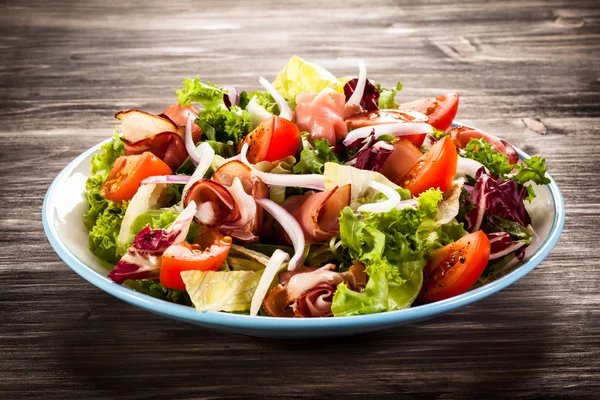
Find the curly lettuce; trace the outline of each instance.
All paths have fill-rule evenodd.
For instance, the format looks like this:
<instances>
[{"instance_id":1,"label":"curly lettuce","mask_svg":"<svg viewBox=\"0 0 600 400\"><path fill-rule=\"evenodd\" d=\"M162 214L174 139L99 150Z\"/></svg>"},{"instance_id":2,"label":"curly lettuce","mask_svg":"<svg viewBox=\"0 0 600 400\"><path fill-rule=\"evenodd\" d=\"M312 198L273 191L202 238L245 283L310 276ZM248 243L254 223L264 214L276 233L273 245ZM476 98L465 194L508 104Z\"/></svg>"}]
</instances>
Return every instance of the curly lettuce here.
<instances>
[{"instance_id":1,"label":"curly lettuce","mask_svg":"<svg viewBox=\"0 0 600 400\"><path fill-rule=\"evenodd\" d=\"M384 213L369 213L357 215L349 207L343 208L340 220L340 234L343 246L347 248L351 257L364 263L370 279L364 291L360 292L351 291L344 283L338 286L333 299L332 310L335 316L365 314L395 310L410 307L420 290L423 278L422 271L427 262L428 255L434 250L457 240L467 232L455 221L437 228L435 222L438 202L442 199L442 193L438 190L430 189L419 196L417 208L408 207L400 210L395 209Z\"/></svg>"},{"instance_id":2,"label":"curly lettuce","mask_svg":"<svg viewBox=\"0 0 600 400\"><path fill-rule=\"evenodd\" d=\"M252 130L252 119L248 112L236 106L232 106L230 110L221 107L206 109L200 112L199 116L196 122L200 127L206 139L213 141L224 143L230 143L235 145L240 141Z\"/></svg>"},{"instance_id":3,"label":"curly lettuce","mask_svg":"<svg viewBox=\"0 0 600 400\"><path fill-rule=\"evenodd\" d=\"M223 96L226 92L225 90L209 82L205 83L201 82L198 76L193 79L185 78L183 82L183 88L175 91L177 95L178 100L181 105L186 106L190 105L195 102L206 108L213 108L223 105Z\"/></svg>"},{"instance_id":4,"label":"curly lettuce","mask_svg":"<svg viewBox=\"0 0 600 400\"><path fill-rule=\"evenodd\" d=\"M378 105L379 109L399 109L399 104L395 102L395 97L397 93L402 90L403 86L400 82L397 82L396 87L389 89L384 88L379 84L375 85L378 90L380 94L378 101Z\"/></svg>"},{"instance_id":5,"label":"curly lettuce","mask_svg":"<svg viewBox=\"0 0 600 400\"><path fill-rule=\"evenodd\" d=\"M494 175L502 179L508 179L516 182L522 185L531 182L541 185L549 184L550 180L546 176L547 169L545 166L545 159L538 156L534 156L528 159L523 160L523 164L517 164L513 165L508 162L508 157L493 148L484 138L478 139L472 138L465 148L465 157L478 161L482 164ZM525 200L531 201L536 197L535 192L532 186L528 185L526 188L528 195Z\"/></svg>"},{"instance_id":6,"label":"curly lettuce","mask_svg":"<svg viewBox=\"0 0 600 400\"><path fill-rule=\"evenodd\" d=\"M329 145L328 139L319 139L315 140L312 146L307 139L307 134L302 132L302 139L303 149L300 154L300 160L293 168L293 172L297 174L323 174L325 165L325 163L330 162L340 164L340 161Z\"/></svg>"}]
</instances>

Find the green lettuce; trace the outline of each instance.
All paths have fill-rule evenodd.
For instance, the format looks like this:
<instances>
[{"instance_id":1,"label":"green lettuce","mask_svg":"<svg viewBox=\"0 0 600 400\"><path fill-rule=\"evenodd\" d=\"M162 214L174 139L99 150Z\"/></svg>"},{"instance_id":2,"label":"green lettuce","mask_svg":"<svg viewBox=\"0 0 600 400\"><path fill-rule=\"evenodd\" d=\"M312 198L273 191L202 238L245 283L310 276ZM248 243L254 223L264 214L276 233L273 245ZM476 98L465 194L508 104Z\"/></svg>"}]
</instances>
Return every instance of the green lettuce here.
<instances>
[{"instance_id":1,"label":"green lettuce","mask_svg":"<svg viewBox=\"0 0 600 400\"><path fill-rule=\"evenodd\" d=\"M127 286L136 291L153 297L159 299L178 304L189 306L194 306L187 292L181 290L164 287L160 282L148 280L129 280L125 282Z\"/></svg>"},{"instance_id":2,"label":"green lettuce","mask_svg":"<svg viewBox=\"0 0 600 400\"><path fill-rule=\"evenodd\" d=\"M273 83L273 85L286 100L295 100L296 96L303 92L308 92L317 93L326 88L332 88L339 92L343 92L343 87L345 82L338 80L335 76L325 69L314 64L306 61L294 55L277 75Z\"/></svg>"},{"instance_id":3,"label":"green lettuce","mask_svg":"<svg viewBox=\"0 0 600 400\"><path fill-rule=\"evenodd\" d=\"M91 173L96 174L102 171L110 171L116 159L124 154L124 145L118 131L116 131L111 141L104 144L100 147L100 152L92 156L91 162L92 168Z\"/></svg>"},{"instance_id":4,"label":"green lettuce","mask_svg":"<svg viewBox=\"0 0 600 400\"><path fill-rule=\"evenodd\" d=\"M213 108L208 108L201 111L196 122L200 127L206 139L223 143L231 142L234 146L246 136L252 129L252 120L250 115L244 110L236 106L232 106L230 110L221 107Z\"/></svg>"},{"instance_id":5,"label":"green lettuce","mask_svg":"<svg viewBox=\"0 0 600 400\"><path fill-rule=\"evenodd\" d=\"M214 108L223 104L223 96L226 92L221 88L209 82L205 84L201 82L198 76L194 79L186 78L183 82L183 88L176 91L177 97L180 104L184 106L190 105L195 102L206 108Z\"/></svg>"},{"instance_id":6,"label":"green lettuce","mask_svg":"<svg viewBox=\"0 0 600 400\"><path fill-rule=\"evenodd\" d=\"M127 201L120 204L104 199L100 193L100 189L116 159L124 154L124 146L119 136L117 132L111 141L101 146L100 152L92 157L92 175L86 180L86 198L89 205L88 211L84 215L84 224L89 230L88 244L92 252L101 259L114 264L118 259L116 240L118 236L122 220L127 206Z\"/></svg>"},{"instance_id":7,"label":"green lettuce","mask_svg":"<svg viewBox=\"0 0 600 400\"><path fill-rule=\"evenodd\" d=\"M253 91L249 93L242 91L240 94L240 98L238 104L240 108L245 109L252 98L256 98L256 103L264 108L268 112L275 115L279 115L280 111L278 106L275 100L269 92Z\"/></svg>"},{"instance_id":8,"label":"green lettuce","mask_svg":"<svg viewBox=\"0 0 600 400\"><path fill-rule=\"evenodd\" d=\"M399 81L394 88L388 89L383 88L380 84L376 84L377 89L378 89L380 94L378 104L379 109L399 109L399 104L395 102L395 97L397 93L402 90L403 86Z\"/></svg>"},{"instance_id":9,"label":"green lettuce","mask_svg":"<svg viewBox=\"0 0 600 400\"><path fill-rule=\"evenodd\" d=\"M510 179L522 185L531 182L541 185L549 184L550 180L546 176L547 169L545 166L545 159L538 156L534 156L528 159L523 160L522 164L511 165L508 161L508 157L493 148L484 138L478 139L472 138L465 148L465 157L478 161L482 164L494 175L504 179ZM535 192L531 185L526 186L528 196L524 199L531 201L536 197Z\"/></svg>"},{"instance_id":10,"label":"green lettuce","mask_svg":"<svg viewBox=\"0 0 600 400\"><path fill-rule=\"evenodd\" d=\"M332 312L337 316L364 314L395 310L409 307L419 293L422 282L422 271L427 262L427 257L433 250L455 241L466 233L460 224L453 222L436 228L435 220L438 202L442 199L442 193L438 190L430 189L419 196L417 209L410 207L383 213L368 213L357 215L349 207L343 208L340 219L340 235L343 245L348 251L351 258L365 263L369 281L363 292L351 291L345 284L338 285L332 304Z\"/></svg>"},{"instance_id":11,"label":"green lettuce","mask_svg":"<svg viewBox=\"0 0 600 400\"><path fill-rule=\"evenodd\" d=\"M340 164L340 162L333 150L329 145L328 139L319 139L315 140L313 145L311 145L307 138L308 133L302 132L302 139L303 149L300 154L300 160L293 168L293 172L297 174L323 174L326 161Z\"/></svg>"},{"instance_id":12,"label":"green lettuce","mask_svg":"<svg viewBox=\"0 0 600 400\"><path fill-rule=\"evenodd\" d=\"M117 252L117 239L125 212L127 205L126 201L120 204L105 200L107 205L98 216L94 225L89 232L88 243L92 252L101 259L111 263L115 264L120 258Z\"/></svg>"},{"instance_id":13,"label":"green lettuce","mask_svg":"<svg viewBox=\"0 0 600 400\"><path fill-rule=\"evenodd\" d=\"M181 275L186 287L186 289L195 307L199 311L217 311L238 312L249 311L252 298L263 272L261 271L257 272L253 271L183 271Z\"/></svg>"}]
</instances>

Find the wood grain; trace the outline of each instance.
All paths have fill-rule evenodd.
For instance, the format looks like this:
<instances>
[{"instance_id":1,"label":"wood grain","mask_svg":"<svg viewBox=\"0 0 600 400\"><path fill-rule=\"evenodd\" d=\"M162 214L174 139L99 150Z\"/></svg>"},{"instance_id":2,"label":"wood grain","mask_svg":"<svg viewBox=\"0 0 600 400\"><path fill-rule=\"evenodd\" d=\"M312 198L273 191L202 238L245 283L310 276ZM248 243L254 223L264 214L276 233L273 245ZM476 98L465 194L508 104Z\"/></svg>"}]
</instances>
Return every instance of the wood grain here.
<instances>
[{"instance_id":1,"label":"wood grain","mask_svg":"<svg viewBox=\"0 0 600 400\"><path fill-rule=\"evenodd\" d=\"M413 399L498 398L597 398L600 385L600 255L598 248L600 181L600 10L596 1L467 1L449 5L439 1L219 1L183 1L171 6L167 1L6 1L0 8L0 322L0 398L223 398L388 397ZM461 96L460 118L503 137L529 152L543 155L566 200L567 218L562 238L548 258L523 280L490 298L428 322L364 336L322 341L280 341L254 338L208 330L155 316L117 300L79 278L58 258L44 237L41 220L41 201L53 177L78 154L111 134L116 111L135 107L157 113L174 101L173 91L185 77L198 75L220 84L232 84L249 89L257 88L259 75L271 78L293 53L311 60L339 75L354 74L356 58L365 58L371 77L385 85L403 81L402 101L457 90Z\"/></svg>"}]
</instances>

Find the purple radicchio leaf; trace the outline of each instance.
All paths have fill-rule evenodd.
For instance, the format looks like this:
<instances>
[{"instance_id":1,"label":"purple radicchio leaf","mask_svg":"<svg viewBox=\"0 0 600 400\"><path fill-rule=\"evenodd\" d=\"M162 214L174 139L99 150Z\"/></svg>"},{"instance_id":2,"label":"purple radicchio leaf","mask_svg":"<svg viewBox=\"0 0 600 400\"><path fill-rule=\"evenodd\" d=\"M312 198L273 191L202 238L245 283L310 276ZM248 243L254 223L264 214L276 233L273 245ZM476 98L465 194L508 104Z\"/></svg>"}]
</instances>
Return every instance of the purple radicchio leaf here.
<instances>
[{"instance_id":1,"label":"purple radicchio leaf","mask_svg":"<svg viewBox=\"0 0 600 400\"><path fill-rule=\"evenodd\" d=\"M394 148L392 144L387 142L377 142L359 152L354 166L359 169L375 171L379 171L391 153L393 152Z\"/></svg>"},{"instance_id":2,"label":"purple radicchio leaf","mask_svg":"<svg viewBox=\"0 0 600 400\"><path fill-rule=\"evenodd\" d=\"M168 229L158 229L154 230L147 226L138 233L128 251L115 266L107 277L120 285L127 279L148 279L157 277L162 259L162 255L167 248L173 244L182 242L188 234L190 224L196 211L196 204L192 201L173 223Z\"/></svg>"},{"instance_id":3,"label":"purple radicchio leaf","mask_svg":"<svg viewBox=\"0 0 600 400\"><path fill-rule=\"evenodd\" d=\"M465 215L469 231L474 232L480 229L486 211L505 219L516 222L523 226L527 226L531 223L531 219L524 206L524 200L527 195L527 191L524 186L511 180L503 180L486 173L484 168L480 168L475 175L476 182L469 196L468 201L476 207Z\"/></svg>"},{"instance_id":4,"label":"purple radicchio leaf","mask_svg":"<svg viewBox=\"0 0 600 400\"><path fill-rule=\"evenodd\" d=\"M513 240L511 236L506 232L493 232L487 234L491 246L489 259L491 260L503 257L516 251L518 251L515 255L521 261L524 256L524 250L528 243L523 240Z\"/></svg>"},{"instance_id":5,"label":"purple radicchio leaf","mask_svg":"<svg viewBox=\"0 0 600 400\"><path fill-rule=\"evenodd\" d=\"M380 95L379 91L375 85L373 85L367 78L365 88L360 104L363 110L367 111L378 110L378 100ZM358 78L354 78L346 83L344 86L344 93L347 100L351 97L355 90L358 82Z\"/></svg>"}]
</instances>

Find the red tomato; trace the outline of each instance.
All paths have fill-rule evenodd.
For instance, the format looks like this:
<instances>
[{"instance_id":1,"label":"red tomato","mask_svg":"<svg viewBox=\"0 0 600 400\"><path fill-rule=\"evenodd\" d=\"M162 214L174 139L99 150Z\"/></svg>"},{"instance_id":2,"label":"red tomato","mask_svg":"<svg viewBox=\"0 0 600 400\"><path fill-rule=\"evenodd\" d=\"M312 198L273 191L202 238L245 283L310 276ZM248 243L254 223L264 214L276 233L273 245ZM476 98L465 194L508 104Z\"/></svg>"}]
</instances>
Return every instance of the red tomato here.
<instances>
[{"instance_id":1,"label":"red tomato","mask_svg":"<svg viewBox=\"0 0 600 400\"><path fill-rule=\"evenodd\" d=\"M509 163L516 164L519 158L513 147L509 144L495 136L470 127L460 126L451 129L447 132L458 148L465 148L471 139L483 139L492 146L493 149L502 153L508 157Z\"/></svg>"},{"instance_id":2,"label":"red tomato","mask_svg":"<svg viewBox=\"0 0 600 400\"><path fill-rule=\"evenodd\" d=\"M376 125L400 123L405 122L411 122L415 118L402 110L390 109L383 109L379 110L366 111L349 116L344 120L349 130L352 130L368 126ZM401 136L402 138L411 142L416 146L419 147L423 144L426 135L419 133Z\"/></svg>"},{"instance_id":3,"label":"red tomato","mask_svg":"<svg viewBox=\"0 0 600 400\"><path fill-rule=\"evenodd\" d=\"M378 172L382 174L394 183L400 184L402 179L419 160L424 154L409 140L400 139L393 144L394 149L382 165Z\"/></svg>"},{"instance_id":4,"label":"red tomato","mask_svg":"<svg viewBox=\"0 0 600 400\"><path fill-rule=\"evenodd\" d=\"M459 101L458 93L447 93L447 94L439 96L435 98L431 98L414 101L409 103L401 104L399 108L401 109L418 111L428 116L428 123L440 130L447 130L450 126L456 115L458 109Z\"/></svg>"},{"instance_id":5,"label":"red tomato","mask_svg":"<svg viewBox=\"0 0 600 400\"><path fill-rule=\"evenodd\" d=\"M138 155L121 156L117 159L101 188L100 193L106 199L116 202L120 202L131 199L137 191L142 180L151 176L166 175L172 174L171 168L163 161L150 152L145 152Z\"/></svg>"},{"instance_id":6,"label":"red tomato","mask_svg":"<svg viewBox=\"0 0 600 400\"><path fill-rule=\"evenodd\" d=\"M273 116L265 120L254 130L248 134L238 146L238 152L245 142L250 146L247 155L248 160L253 164L263 161L276 161L285 157L296 154L300 141L300 132L298 128L295 124L288 120L277 116Z\"/></svg>"},{"instance_id":7,"label":"red tomato","mask_svg":"<svg viewBox=\"0 0 600 400\"><path fill-rule=\"evenodd\" d=\"M201 250L201 246L195 244L191 245L186 242L172 245L163 253L160 270L160 281L163 286L181 290L185 290L185 285L181 277L181 272L190 270L209 271L215 271L221 268L229 252L232 241L230 237L226 236L215 243L205 250Z\"/></svg>"},{"instance_id":8,"label":"red tomato","mask_svg":"<svg viewBox=\"0 0 600 400\"><path fill-rule=\"evenodd\" d=\"M402 180L402 186L410 190L413 195L417 196L421 193L431 188L438 188L443 192L447 190L455 176L457 167L458 157L454 143L449 137L445 137L433 145L428 152L424 154L410 170Z\"/></svg>"},{"instance_id":9,"label":"red tomato","mask_svg":"<svg viewBox=\"0 0 600 400\"><path fill-rule=\"evenodd\" d=\"M418 298L421 302L433 302L459 295L465 292L478 280L486 266L490 255L490 241L482 230L467 235L455 242L445 246L433 252L431 257L423 272L423 285Z\"/></svg>"}]
</instances>

